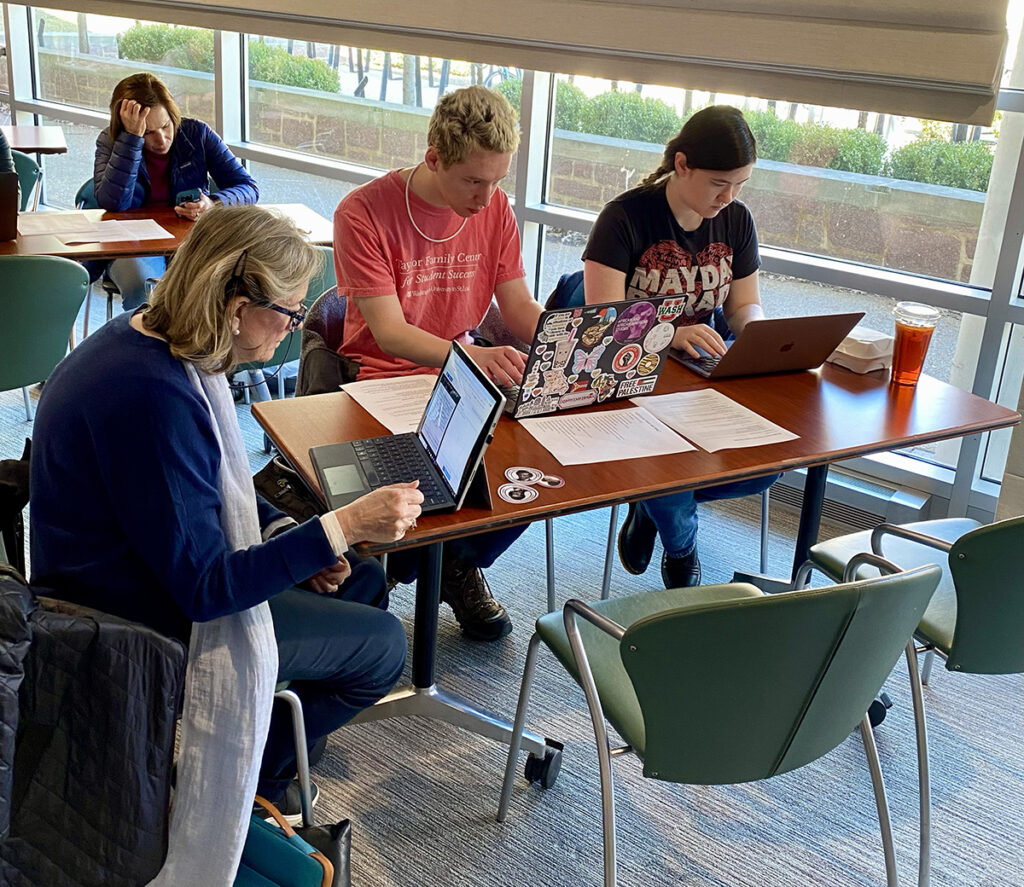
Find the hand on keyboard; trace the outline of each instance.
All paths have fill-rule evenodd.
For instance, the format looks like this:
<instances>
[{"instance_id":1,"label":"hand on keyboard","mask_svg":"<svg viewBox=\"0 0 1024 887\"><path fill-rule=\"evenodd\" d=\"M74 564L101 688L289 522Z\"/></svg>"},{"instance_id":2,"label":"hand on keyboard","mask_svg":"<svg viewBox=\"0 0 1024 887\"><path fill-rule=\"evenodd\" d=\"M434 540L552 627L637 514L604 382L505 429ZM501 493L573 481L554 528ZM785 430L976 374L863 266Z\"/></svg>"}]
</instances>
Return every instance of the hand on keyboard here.
<instances>
[{"instance_id":1,"label":"hand on keyboard","mask_svg":"<svg viewBox=\"0 0 1024 887\"><path fill-rule=\"evenodd\" d=\"M364 541L375 542L389 542L401 539L420 514L423 495L418 488L418 480L412 482L395 484L379 488L336 511L339 523L347 541L351 544Z\"/></svg>"},{"instance_id":2,"label":"hand on keyboard","mask_svg":"<svg viewBox=\"0 0 1024 887\"><path fill-rule=\"evenodd\" d=\"M716 331L706 324L694 324L678 327L673 338L672 346L684 352L694 359L704 356L721 356L725 354L727 349L724 340ZM704 351L703 355L699 353L697 349Z\"/></svg>"}]
</instances>

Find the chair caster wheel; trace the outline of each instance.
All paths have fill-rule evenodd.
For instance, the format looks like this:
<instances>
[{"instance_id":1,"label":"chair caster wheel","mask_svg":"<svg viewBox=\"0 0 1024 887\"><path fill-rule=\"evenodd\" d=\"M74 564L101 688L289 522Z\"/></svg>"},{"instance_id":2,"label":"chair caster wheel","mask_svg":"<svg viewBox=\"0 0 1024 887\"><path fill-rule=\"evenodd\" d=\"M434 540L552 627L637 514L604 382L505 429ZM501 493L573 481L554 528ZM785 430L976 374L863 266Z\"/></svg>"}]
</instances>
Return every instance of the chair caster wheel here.
<instances>
[{"instance_id":1,"label":"chair caster wheel","mask_svg":"<svg viewBox=\"0 0 1024 887\"><path fill-rule=\"evenodd\" d=\"M542 759L533 753L529 754L525 764L524 771L525 778L531 783L539 783L543 789L549 789L555 784L561 767L563 745L553 740L546 740L547 748Z\"/></svg>"},{"instance_id":2,"label":"chair caster wheel","mask_svg":"<svg viewBox=\"0 0 1024 887\"><path fill-rule=\"evenodd\" d=\"M892 707L893 703L886 693L882 692L877 699L872 702L867 712L871 726L876 727L884 721L888 709Z\"/></svg>"}]
</instances>

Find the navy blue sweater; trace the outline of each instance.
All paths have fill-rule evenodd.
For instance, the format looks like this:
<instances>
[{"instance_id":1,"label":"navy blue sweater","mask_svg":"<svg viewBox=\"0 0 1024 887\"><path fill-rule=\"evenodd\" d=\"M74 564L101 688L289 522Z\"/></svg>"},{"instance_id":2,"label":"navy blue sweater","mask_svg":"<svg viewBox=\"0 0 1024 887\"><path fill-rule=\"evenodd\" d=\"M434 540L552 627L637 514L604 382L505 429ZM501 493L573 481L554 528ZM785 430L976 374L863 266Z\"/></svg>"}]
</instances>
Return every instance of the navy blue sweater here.
<instances>
[{"instance_id":1,"label":"navy blue sweater","mask_svg":"<svg viewBox=\"0 0 1024 887\"><path fill-rule=\"evenodd\" d=\"M208 179L212 178L218 189L216 199L227 205L256 203L258 199L258 186L217 134L201 121L184 117L172 141L170 153L171 196L193 188L209 191ZM97 138L94 171L95 198L100 207L109 211L122 211L144 206L150 192L150 183L143 154L144 138L123 130L113 141L106 129Z\"/></svg>"},{"instance_id":2,"label":"navy blue sweater","mask_svg":"<svg viewBox=\"0 0 1024 887\"><path fill-rule=\"evenodd\" d=\"M56 596L150 625L158 631L187 640L192 621L204 621L256 605L337 561L319 520L315 518L248 550L231 551L220 524L219 452L209 412L165 342L131 329L127 312L112 320L78 346L48 378L35 419L31 465L31 560L33 584L53 590ZM261 527L283 515L258 498Z\"/></svg>"}]
</instances>

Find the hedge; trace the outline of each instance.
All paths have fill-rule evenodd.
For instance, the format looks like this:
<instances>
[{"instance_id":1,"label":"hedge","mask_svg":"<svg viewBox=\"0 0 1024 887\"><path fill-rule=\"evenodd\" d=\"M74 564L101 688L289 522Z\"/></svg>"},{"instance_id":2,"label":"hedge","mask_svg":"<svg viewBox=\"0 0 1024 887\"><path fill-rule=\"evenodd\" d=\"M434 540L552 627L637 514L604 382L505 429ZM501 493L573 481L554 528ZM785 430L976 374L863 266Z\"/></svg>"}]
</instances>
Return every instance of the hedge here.
<instances>
[{"instance_id":1,"label":"hedge","mask_svg":"<svg viewBox=\"0 0 1024 887\"><path fill-rule=\"evenodd\" d=\"M120 56L125 59L182 68L188 70L211 73L214 68L213 32L209 30L161 25L135 25L117 37ZM290 55L282 46L270 45L252 39L249 43L249 77L258 81L336 93L339 89L338 73L322 60Z\"/></svg>"},{"instance_id":2,"label":"hedge","mask_svg":"<svg viewBox=\"0 0 1024 887\"><path fill-rule=\"evenodd\" d=\"M950 142L934 139L918 140L894 151L886 162L884 174L890 177L985 192L987 190L993 162L993 155L988 146L980 142Z\"/></svg>"}]
</instances>

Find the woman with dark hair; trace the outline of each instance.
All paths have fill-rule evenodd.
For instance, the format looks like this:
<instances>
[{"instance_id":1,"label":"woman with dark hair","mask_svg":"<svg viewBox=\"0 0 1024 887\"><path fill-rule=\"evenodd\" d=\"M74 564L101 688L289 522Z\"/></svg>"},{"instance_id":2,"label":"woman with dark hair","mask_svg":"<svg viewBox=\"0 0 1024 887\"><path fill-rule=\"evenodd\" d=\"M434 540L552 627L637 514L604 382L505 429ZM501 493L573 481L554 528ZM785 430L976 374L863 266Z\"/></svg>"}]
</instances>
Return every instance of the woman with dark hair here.
<instances>
[{"instance_id":1,"label":"woman with dark hair","mask_svg":"<svg viewBox=\"0 0 1024 887\"><path fill-rule=\"evenodd\" d=\"M699 350L716 355L725 354L725 337L738 333L748 321L762 317L758 285L759 254L755 227L748 209L735 198L751 175L756 158L756 142L740 110L730 106L711 106L692 115L677 135L667 143L660 166L638 185L607 203L595 223L583 256L585 298L590 303L671 295L684 298L683 314L673 338L673 346L696 356ZM696 546L698 501L743 496L765 490L775 480L775 476L671 495L629 505L629 513L619 535L619 555L627 571L641 575L648 567L657 535L663 542L662 576L667 588L700 585L701 569ZM716 329L716 308L727 325Z\"/></svg>"},{"instance_id":2,"label":"woman with dark hair","mask_svg":"<svg viewBox=\"0 0 1024 887\"><path fill-rule=\"evenodd\" d=\"M199 120L183 117L166 85L151 73L137 73L123 79L114 88L110 103L110 124L97 138L94 171L95 200L102 209L116 211L171 205L179 216L193 220L218 203L229 205L257 203L258 186L215 132ZM162 256L114 260L108 273L121 292L124 310L133 310L145 300L145 280L161 277L167 265ZM213 195L209 194L211 178L219 190Z\"/></svg>"}]
</instances>

